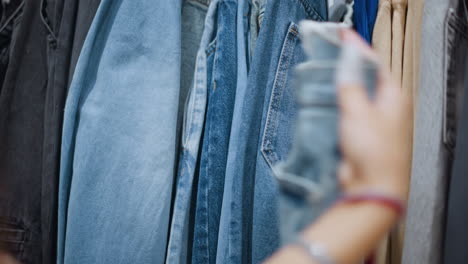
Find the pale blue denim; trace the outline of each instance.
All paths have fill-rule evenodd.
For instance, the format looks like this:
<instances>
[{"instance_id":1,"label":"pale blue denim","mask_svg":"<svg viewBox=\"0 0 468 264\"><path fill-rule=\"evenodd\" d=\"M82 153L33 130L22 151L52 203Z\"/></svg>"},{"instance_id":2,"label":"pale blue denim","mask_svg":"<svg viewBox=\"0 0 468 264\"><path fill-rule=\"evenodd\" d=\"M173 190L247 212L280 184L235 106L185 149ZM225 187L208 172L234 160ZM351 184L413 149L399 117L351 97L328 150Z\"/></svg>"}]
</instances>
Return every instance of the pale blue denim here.
<instances>
[{"instance_id":1,"label":"pale blue denim","mask_svg":"<svg viewBox=\"0 0 468 264\"><path fill-rule=\"evenodd\" d=\"M166 261L167 264L188 263L191 258L191 244L190 233L193 232L193 223L190 225L192 205L194 196L193 191L195 174L199 157L200 143L204 125L206 112L208 81L210 78L208 68L208 62L212 60L212 56L216 42L212 42L216 31L216 21L218 4L219 0L215 0L211 2L206 15L204 28L197 56L193 80L187 100L184 116L184 121L176 189L175 198L172 215Z\"/></svg>"},{"instance_id":2,"label":"pale blue denim","mask_svg":"<svg viewBox=\"0 0 468 264\"><path fill-rule=\"evenodd\" d=\"M289 81L294 65L304 60L305 56L301 48L296 23L303 19L325 20L327 5L325 0L276 0L267 2L265 13L253 56L246 88L237 90L230 140L220 227L218 242L217 263L259 263L276 250L280 246L279 229L279 217L277 204L278 190L271 168L264 156L261 149L267 116L272 116L268 114L271 94L275 94L275 101L281 104L280 114L275 116L283 118L278 124L281 132L269 134L276 139L274 150L264 150L273 155L285 156L292 140L291 124L294 119L295 107L292 87Z\"/></svg>"},{"instance_id":3,"label":"pale blue denim","mask_svg":"<svg viewBox=\"0 0 468 264\"><path fill-rule=\"evenodd\" d=\"M197 55L201 41L207 11L210 0L183 0L182 9L182 20L181 43L181 73L180 80L181 84L180 89L179 112L179 120L182 120L185 113L185 109L188 95L192 86L195 69ZM179 127L184 122L179 122ZM180 135L177 136L180 140Z\"/></svg>"},{"instance_id":4,"label":"pale blue denim","mask_svg":"<svg viewBox=\"0 0 468 264\"><path fill-rule=\"evenodd\" d=\"M299 107L295 129L293 146L286 160L275 165L274 169L280 188L280 224L281 236L283 244L290 243L297 239L297 234L310 224L328 207L334 202L339 195L338 180L336 174L340 156L338 137L338 122L337 89L335 84L336 68L346 63L342 60L345 47L352 50L346 52L358 53L351 46L342 47L340 37L340 28L345 27L341 24L312 22L308 21L301 24L301 38L308 57L307 61L297 66L295 72L295 80L297 102ZM363 59L361 66L353 61L352 66L363 70L363 78L371 97L376 83L376 65Z\"/></svg>"},{"instance_id":5,"label":"pale blue denim","mask_svg":"<svg viewBox=\"0 0 468 264\"><path fill-rule=\"evenodd\" d=\"M75 72L66 103L63 132L59 198L58 263L163 263L165 259L176 152L176 128L180 81L180 64L181 0L161 0L156 2L148 0L102 0L83 47Z\"/></svg>"},{"instance_id":6,"label":"pale blue denim","mask_svg":"<svg viewBox=\"0 0 468 264\"><path fill-rule=\"evenodd\" d=\"M216 261L218 235L222 201L224 188L224 178L226 171L226 166L236 87L237 71L236 15L238 10L237 0L221 0L218 4L215 43L215 52L211 55L212 59L207 69L211 73L208 82L208 98L202 148L200 155L200 162L196 203L192 254L192 263L215 263Z\"/></svg>"}]
</instances>

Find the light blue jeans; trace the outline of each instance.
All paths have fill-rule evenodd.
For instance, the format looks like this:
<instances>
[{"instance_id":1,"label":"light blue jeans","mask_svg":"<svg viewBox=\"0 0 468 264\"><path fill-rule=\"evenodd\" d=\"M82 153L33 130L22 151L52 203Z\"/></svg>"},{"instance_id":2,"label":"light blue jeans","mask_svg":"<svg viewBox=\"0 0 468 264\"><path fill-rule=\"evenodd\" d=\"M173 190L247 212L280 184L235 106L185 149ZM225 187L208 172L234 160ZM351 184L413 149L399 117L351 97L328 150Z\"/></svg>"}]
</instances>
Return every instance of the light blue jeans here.
<instances>
[{"instance_id":1,"label":"light blue jeans","mask_svg":"<svg viewBox=\"0 0 468 264\"><path fill-rule=\"evenodd\" d=\"M196 60L195 71L192 85L190 89L185 109L179 165L175 198L170 229L169 240L167 251L166 263L170 264L187 263L192 245L189 240L189 233L193 232L193 228L189 224L191 216L190 212L194 205L192 204L194 179L199 156L201 138L205 120L208 91L208 61L214 50L214 43L211 43L212 37L216 31L215 21L217 16L218 0L213 0L210 5L206 15L204 29Z\"/></svg>"},{"instance_id":2,"label":"light blue jeans","mask_svg":"<svg viewBox=\"0 0 468 264\"><path fill-rule=\"evenodd\" d=\"M375 89L377 68L375 64L358 55L359 51L347 46L342 47L340 37L340 29L345 26L334 23L323 23L307 21L302 23L300 30L302 42L307 55L307 61L298 65L295 70L296 100L298 104L298 113L296 121L293 145L286 159L274 165L274 171L280 187L280 230L283 244L290 243L297 238L297 234L314 221L339 195L338 182L336 175L340 154L338 142L338 122L337 89L335 83L337 68L351 65L356 69L362 69L362 77L371 97ZM345 62L350 53L356 54L357 61Z\"/></svg>"},{"instance_id":3,"label":"light blue jeans","mask_svg":"<svg viewBox=\"0 0 468 264\"><path fill-rule=\"evenodd\" d=\"M156 2L148 0L103 0L99 8L87 37L77 65L66 103L63 132L59 198L58 263L163 263L165 259L176 152L176 127L180 80L180 64L181 0L161 0Z\"/></svg>"}]
</instances>

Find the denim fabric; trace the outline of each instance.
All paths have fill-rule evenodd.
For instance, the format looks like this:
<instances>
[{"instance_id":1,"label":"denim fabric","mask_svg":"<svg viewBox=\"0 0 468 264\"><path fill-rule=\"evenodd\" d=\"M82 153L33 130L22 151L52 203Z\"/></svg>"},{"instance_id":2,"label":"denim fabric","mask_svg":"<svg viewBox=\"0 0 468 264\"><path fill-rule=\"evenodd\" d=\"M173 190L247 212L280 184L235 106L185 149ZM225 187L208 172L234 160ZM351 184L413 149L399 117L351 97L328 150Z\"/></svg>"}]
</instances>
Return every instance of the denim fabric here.
<instances>
[{"instance_id":1,"label":"denim fabric","mask_svg":"<svg viewBox=\"0 0 468 264\"><path fill-rule=\"evenodd\" d=\"M46 0L40 1L24 1L2 1L2 18L0 24L0 80L2 84L0 91L0 176L0 247L7 249L23 263L55 263L56 258L57 202L59 161L63 108L67 89L68 75L72 63L71 56L73 48L80 49L84 37L75 36L76 31L86 31L94 13L93 6L86 1L69 0L65 1ZM87 5L87 18L79 16L77 6L82 3Z\"/></svg>"},{"instance_id":2,"label":"denim fabric","mask_svg":"<svg viewBox=\"0 0 468 264\"><path fill-rule=\"evenodd\" d=\"M468 228L465 224L468 219L468 213L466 209L467 194L466 190L467 180L466 174L468 170L467 156L468 144L468 75L468 53L466 48L468 45L468 6L466 1L458 1L453 1L448 13L446 21L446 48L447 68L446 83L447 87L446 104L446 111L447 117L452 117L447 127L454 131L446 134L449 138L453 136L453 141L456 143L453 166L449 180L448 189L446 224L444 238L443 263L449 263L458 264L465 263L468 258L468 252L465 245L468 243Z\"/></svg>"},{"instance_id":3,"label":"denim fabric","mask_svg":"<svg viewBox=\"0 0 468 264\"><path fill-rule=\"evenodd\" d=\"M249 55L250 61L253 57L257 39L264 16L266 3L268 1L264 0L250 0L250 4L251 8L250 7L249 28L249 35L248 39L249 47Z\"/></svg>"},{"instance_id":4,"label":"denim fabric","mask_svg":"<svg viewBox=\"0 0 468 264\"><path fill-rule=\"evenodd\" d=\"M293 146L286 160L277 164L274 168L281 189L280 204L280 227L282 240L284 244L293 242L299 232L319 216L338 196L339 192L336 171L340 157L338 145L337 127L338 123L338 108L336 102L337 90L335 86L335 78L337 67L340 63L341 55L344 51L340 44L339 30L343 25L332 23L307 22L301 23L301 32L304 48L308 55L308 61L296 66L295 77L297 102L299 107L295 129L295 133ZM376 66L368 62L363 61L365 82L370 92L374 90L376 82Z\"/></svg>"},{"instance_id":5,"label":"denim fabric","mask_svg":"<svg viewBox=\"0 0 468 264\"><path fill-rule=\"evenodd\" d=\"M238 10L237 1L227 0L222 0L218 5L217 27L215 52L211 55L212 61L206 69L212 74L208 80L208 100L206 118L200 162L193 241L193 251L192 263L215 263L217 247L219 224L224 187L224 180L228 150L236 86L237 71L236 19L236 15Z\"/></svg>"},{"instance_id":6,"label":"denim fabric","mask_svg":"<svg viewBox=\"0 0 468 264\"><path fill-rule=\"evenodd\" d=\"M218 0L212 1L207 12L202 36L197 54L194 76L187 100L184 116L184 122L182 134L181 151L179 161L179 167L172 215L166 261L167 264L187 263L191 258L191 253L192 245L190 242L189 234L193 232L193 222L191 222L191 210L194 206L192 201L195 196L192 192L193 188L196 183L195 173L199 160L200 143L205 120L208 88L208 80L211 79L211 71L207 70L212 62L215 49L216 41L213 36L216 34L216 21L218 4Z\"/></svg>"},{"instance_id":7,"label":"denim fabric","mask_svg":"<svg viewBox=\"0 0 468 264\"><path fill-rule=\"evenodd\" d=\"M77 65L67 99L64 118L59 197L59 220L58 263L162 263L165 259L174 171L177 115L180 82L181 22L181 1L168 0L160 1L103 0L100 5L85 42Z\"/></svg>"},{"instance_id":8,"label":"denim fabric","mask_svg":"<svg viewBox=\"0 0 468 264\"><path fill-rule=\"evenodd\" d=\"M282 139L275 141L275 153L284 152L278 155L284 155L291 140L290 124L295 110L288 107L294 99L288 78L292 72L292 67L305 59L303 52L299 45L299 39L296 24L300 19L308 18L319 20L324 20L327 8L326 1L288 0L268 1L266 8L263 23L257 41L253 59L250 69L248 83L246 89L237 89L231 132L219 236L218 242L217 263L258 263L273 252L279 245L279 238L277 204L277 189L271 168L262 155L261 144L269 107L270 95L275 94L278 101L286 107L281 109L281 116L285 119L274 123L281 124L279 128L288 132L272 133L273 137ZM277 94L271 90L282 91Z\"/></svg>"},{"instance_id":9,"label":"denim fabric","mask_svg":"<svg viewBox=\"0 0 468 264\"><path fill-rule=\"evenodd\" d=\"M355 0L353 10L353 23L357 32L369 43L371 43L373 30L374 27L378 9L378 0Z\"/></svg>"},{"instance_id":10,"label":"denim fabric","mask_svg":"<svg viewBox=\"0 0 468 264\"><path fill-rule=\"evenodd\" d=\"M51 15L47 16L52 30L49 36L53 33L57 38L49 41L48 50L49 65L48 83L45 101L44 131L45 135L43 149L44 155L42 168L43 172L42 191L43 206L41 210L42 218L42 231L43 263L56 263L57 236L58 187L61 142L64 108L71 75L76 63L74 59L80 51L99 4L101 0L67 0L65 1L49 1L47 6Z\"/></svg>"},{"instance_id":11,"label":"denim fabric","mask_svg":"<svg viewBox=\"0 0 468 264\"><path fill-rule=\"evenodd\" d=\"M182 21L181 44L181 73L180 80L181 84L180 89L178 119L177 139L180 141L182 129L181 128L185 111L186 102L193 80L197 54L202 36L203 32L205 19L209 2L208 0L183 0L182 11ZM180 142L177 142L177 149L180 149Z\"/></svg>"}]
</instances>

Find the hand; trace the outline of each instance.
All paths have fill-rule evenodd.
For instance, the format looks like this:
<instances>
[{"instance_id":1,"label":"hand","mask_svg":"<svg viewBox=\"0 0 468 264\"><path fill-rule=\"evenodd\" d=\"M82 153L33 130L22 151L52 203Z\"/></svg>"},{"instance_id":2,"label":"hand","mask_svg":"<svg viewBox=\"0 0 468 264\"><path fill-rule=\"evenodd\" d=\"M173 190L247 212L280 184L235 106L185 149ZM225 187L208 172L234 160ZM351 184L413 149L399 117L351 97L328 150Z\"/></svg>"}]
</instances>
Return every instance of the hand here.
<instances>
[{"instance_id":1,"label":"hand","mask_svg":"<svg viewBox=\"0 0 468 264\"><path fill-rule=\"evenodd\" d=\"M387 69L380 69L378 85L375 98L371 101L368 97L365 88L359 83L344 83L338 84L339 89L340 121L340 142L343 155L343 159L339 169L339 176L344 192L349 193L354 193L374 191L379 191L406 201L408 190L412 150L411 141L412 133L411 102L402 92L401 88L393 82ZM350 30L343 30L342 37L345 45L355 45L367 57L374 60L376 56L370 48L357 34Z\"/></svg>"}]
</instances>

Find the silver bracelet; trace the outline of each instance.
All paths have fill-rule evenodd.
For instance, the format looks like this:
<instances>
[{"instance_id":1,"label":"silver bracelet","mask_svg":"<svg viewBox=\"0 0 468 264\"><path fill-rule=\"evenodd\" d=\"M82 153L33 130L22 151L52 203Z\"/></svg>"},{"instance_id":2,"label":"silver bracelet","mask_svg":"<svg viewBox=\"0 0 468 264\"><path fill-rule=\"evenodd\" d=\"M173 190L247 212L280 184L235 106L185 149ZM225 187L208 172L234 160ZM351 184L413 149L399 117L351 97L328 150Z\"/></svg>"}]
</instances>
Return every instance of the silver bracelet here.
<instances>
[{"instance_id":1,"label":"silver bracelet","mask_svg":"<svg viewBox=\"0 0 468 264\"><path fill-rule=\"evenodd\" d=\"M336 264L336 262L332 260L327 251L326 248L321 245L314 242L310 242L301 237L298 237L297 241L297 245L301 246L308 254L313 260L320 264Z\"/></svg>"}]
</instances>

